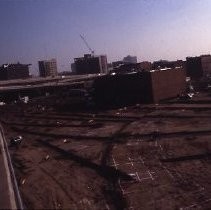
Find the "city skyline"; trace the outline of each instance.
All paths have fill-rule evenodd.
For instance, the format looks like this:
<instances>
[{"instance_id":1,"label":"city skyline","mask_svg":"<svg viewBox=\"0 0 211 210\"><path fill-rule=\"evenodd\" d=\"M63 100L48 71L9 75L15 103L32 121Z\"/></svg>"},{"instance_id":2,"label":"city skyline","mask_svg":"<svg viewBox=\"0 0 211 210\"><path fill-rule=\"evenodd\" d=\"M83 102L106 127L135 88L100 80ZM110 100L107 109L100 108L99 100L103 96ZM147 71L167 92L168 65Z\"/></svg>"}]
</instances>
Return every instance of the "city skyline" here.
<instances>
[{"instance_id":1,"label":"city skyline","mask_svg":"<svg viewBox=\"0 0 211 210\"><path fill-rule=\"evenodd\" d=\"M0 0L0 24L1 28L0 41L1 48L0 55L0 64L17 62L28 63L32 63L32 74L38 74L38 60L57 58L59 72L71 69L70 65L75 57L79 57L89 52L80 36L82 34L96 54L106 54L109 62L119 60L128 55L137 56L138 61L151 61L163 59L173 60L180 59L185 59L186 56L194 56L202 54L209 54L211 47L211 30L209 20L211 20L211 1L207 0L170 0L136 0L132 1L126 0L109 0L105 1L89 0L13 0Z\"/></svg>"}]
</instances>

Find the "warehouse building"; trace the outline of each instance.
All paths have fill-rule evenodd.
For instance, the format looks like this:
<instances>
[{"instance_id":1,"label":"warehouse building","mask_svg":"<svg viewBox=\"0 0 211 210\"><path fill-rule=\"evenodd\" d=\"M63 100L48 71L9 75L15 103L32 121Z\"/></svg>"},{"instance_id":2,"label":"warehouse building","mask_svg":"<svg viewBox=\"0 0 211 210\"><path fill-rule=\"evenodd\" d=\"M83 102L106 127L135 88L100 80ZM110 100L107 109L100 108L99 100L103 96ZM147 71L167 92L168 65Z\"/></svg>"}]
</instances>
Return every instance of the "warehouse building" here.
<instances>
[{"instance_id":1,"label":"warehouse building","mask_svg":"<svg viewBox=\"0 0 211 210\"><path fill-rule=\"evenodd\" d=\"M80 75L83 74L90 74L105 73L105 75L108 71L107 64L107 57L106 55L94 56L90 55L92 54L85 54L84 57L76 58L74 60L74 66L76 74Z\"/></svg>"},{"instance_id":2,"label":"warehouse building","mask_svg":"<svg viewBox=\"0 0 211 210\"><path fill-rule=\"evenodd\" d=\"M29 78L29 66L32 64L22 64L18 63L16 64L3 64L0 68L0 80L7 80L20 79L24 79Z\"/></svg>"},{"instance_id":3,"label":"warehouse building","mask_svg":"<svg viewBox=\"0 0 211 210\"><path fill-rule=\"evenodd\" d=\"M186 76L184 68L173 68L175 69L155 70L143 72L137 72L125 74L108 75L98 78L96 78L93 84L93 97L96 104L103 106L113 104L121 104L144 103L158 103L163 100L173 98L184 93L186 88Z\"/></svg>"}]
</instances>

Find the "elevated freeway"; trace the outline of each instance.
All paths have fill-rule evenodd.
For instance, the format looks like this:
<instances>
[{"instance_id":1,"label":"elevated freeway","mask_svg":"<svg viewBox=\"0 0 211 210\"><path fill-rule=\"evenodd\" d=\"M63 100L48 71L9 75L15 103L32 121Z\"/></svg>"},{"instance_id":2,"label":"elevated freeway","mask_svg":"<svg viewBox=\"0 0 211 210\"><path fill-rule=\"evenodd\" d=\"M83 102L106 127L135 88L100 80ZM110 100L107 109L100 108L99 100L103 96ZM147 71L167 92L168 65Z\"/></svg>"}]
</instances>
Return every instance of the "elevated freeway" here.
<instances>
[{"instance_id":1,"label":"elevated freeway","mask_svg":"<svg viewBox=\"0 0 211 210\"><path fill-rule=\"evenodd\" d=\"M71 88L84 88L86 83L93 80L98 77L102 76L104 74L90 74L88 75L80 75L70 76L63 78L60 76L61 77L42 79L43 78L37 79L22 80L12 81L8 81L0 82L0 101L3 101L8 102L16 99L19 97L28 96L31 98L38 96L43 96L47 93L51 94L57 92L62 92L66 91Z\"/></svg>"}]
</instances>

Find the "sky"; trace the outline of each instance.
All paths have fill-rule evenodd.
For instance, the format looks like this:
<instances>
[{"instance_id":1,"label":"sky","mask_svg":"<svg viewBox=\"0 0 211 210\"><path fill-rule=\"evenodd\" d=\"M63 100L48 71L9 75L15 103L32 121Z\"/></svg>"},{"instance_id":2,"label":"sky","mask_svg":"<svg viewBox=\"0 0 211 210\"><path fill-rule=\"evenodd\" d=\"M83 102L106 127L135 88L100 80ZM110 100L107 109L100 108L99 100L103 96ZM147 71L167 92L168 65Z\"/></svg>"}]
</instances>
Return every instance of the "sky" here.
<instances>
[{"instance_id":1,"label":"sky","mask_svg":"<svg viewBox=\"0 0 211 210\"><path fill-rule=\"evenodd\" d=\"M14 63L18 62L32 64L31 69L32 74L38 74L38 60L56 58L59 71L67 71L71 69L70 65L75 57L80 57L90 52L79 35L83 35L96 54L106 54L109 62L121 60L128 55L132 55L137 56L139 62L144 61L153 61L163 59L171 60L184 59L188 56L196 56L202 54L210 54L211 50L211 0L0 0L0 65L6 63Z\"/></svg>"}]
</instances>

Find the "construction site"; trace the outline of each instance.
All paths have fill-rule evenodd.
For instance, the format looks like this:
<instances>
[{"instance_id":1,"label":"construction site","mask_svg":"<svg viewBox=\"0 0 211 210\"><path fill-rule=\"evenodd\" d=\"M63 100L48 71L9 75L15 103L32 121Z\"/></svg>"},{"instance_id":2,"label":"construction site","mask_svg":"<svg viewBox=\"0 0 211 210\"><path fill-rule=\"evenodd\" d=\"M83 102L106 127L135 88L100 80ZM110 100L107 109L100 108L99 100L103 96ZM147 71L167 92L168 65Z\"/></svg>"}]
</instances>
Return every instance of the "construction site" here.
<instances>
[{"instance_id":1,"label":"construction site","mask_svg":"<svg viewBox=\"0 0 211 210\"><path fill-rule=\"evenodd\" d=\"M211 0L200 1L167 0L159 1L102 1L32 0L12 1L0 0L1 19L0 85L0 209L29 210L147 210L211 210L211 204L211 38L210 18Z\"/></svg>"},{"instance_id":2,"label":"construction site","mask_svg":"<svg viewBox=\"0 0 211 210\"><path fill-rule=\"evenodd\" d=\"M200 92L196 92L193 98L189 100L181 100L177 98L166 100L165 102L144 104L138 103L132 105L106 108L90 107L92 108L82 107L65 109L61 106L55 105L55 98L39 97L32 100L27 103L10 103L0 108L1 122L8 145L21 197L25 208L32 209L108 210L177 209L209 209L211 202L211 182L209 178L211 174L210 166L211 148L210 138L211 134L211 99L209 90ZM21 144L11 145L10 139L15 136L22 136Z\"/></svg>"}]
</instances>

